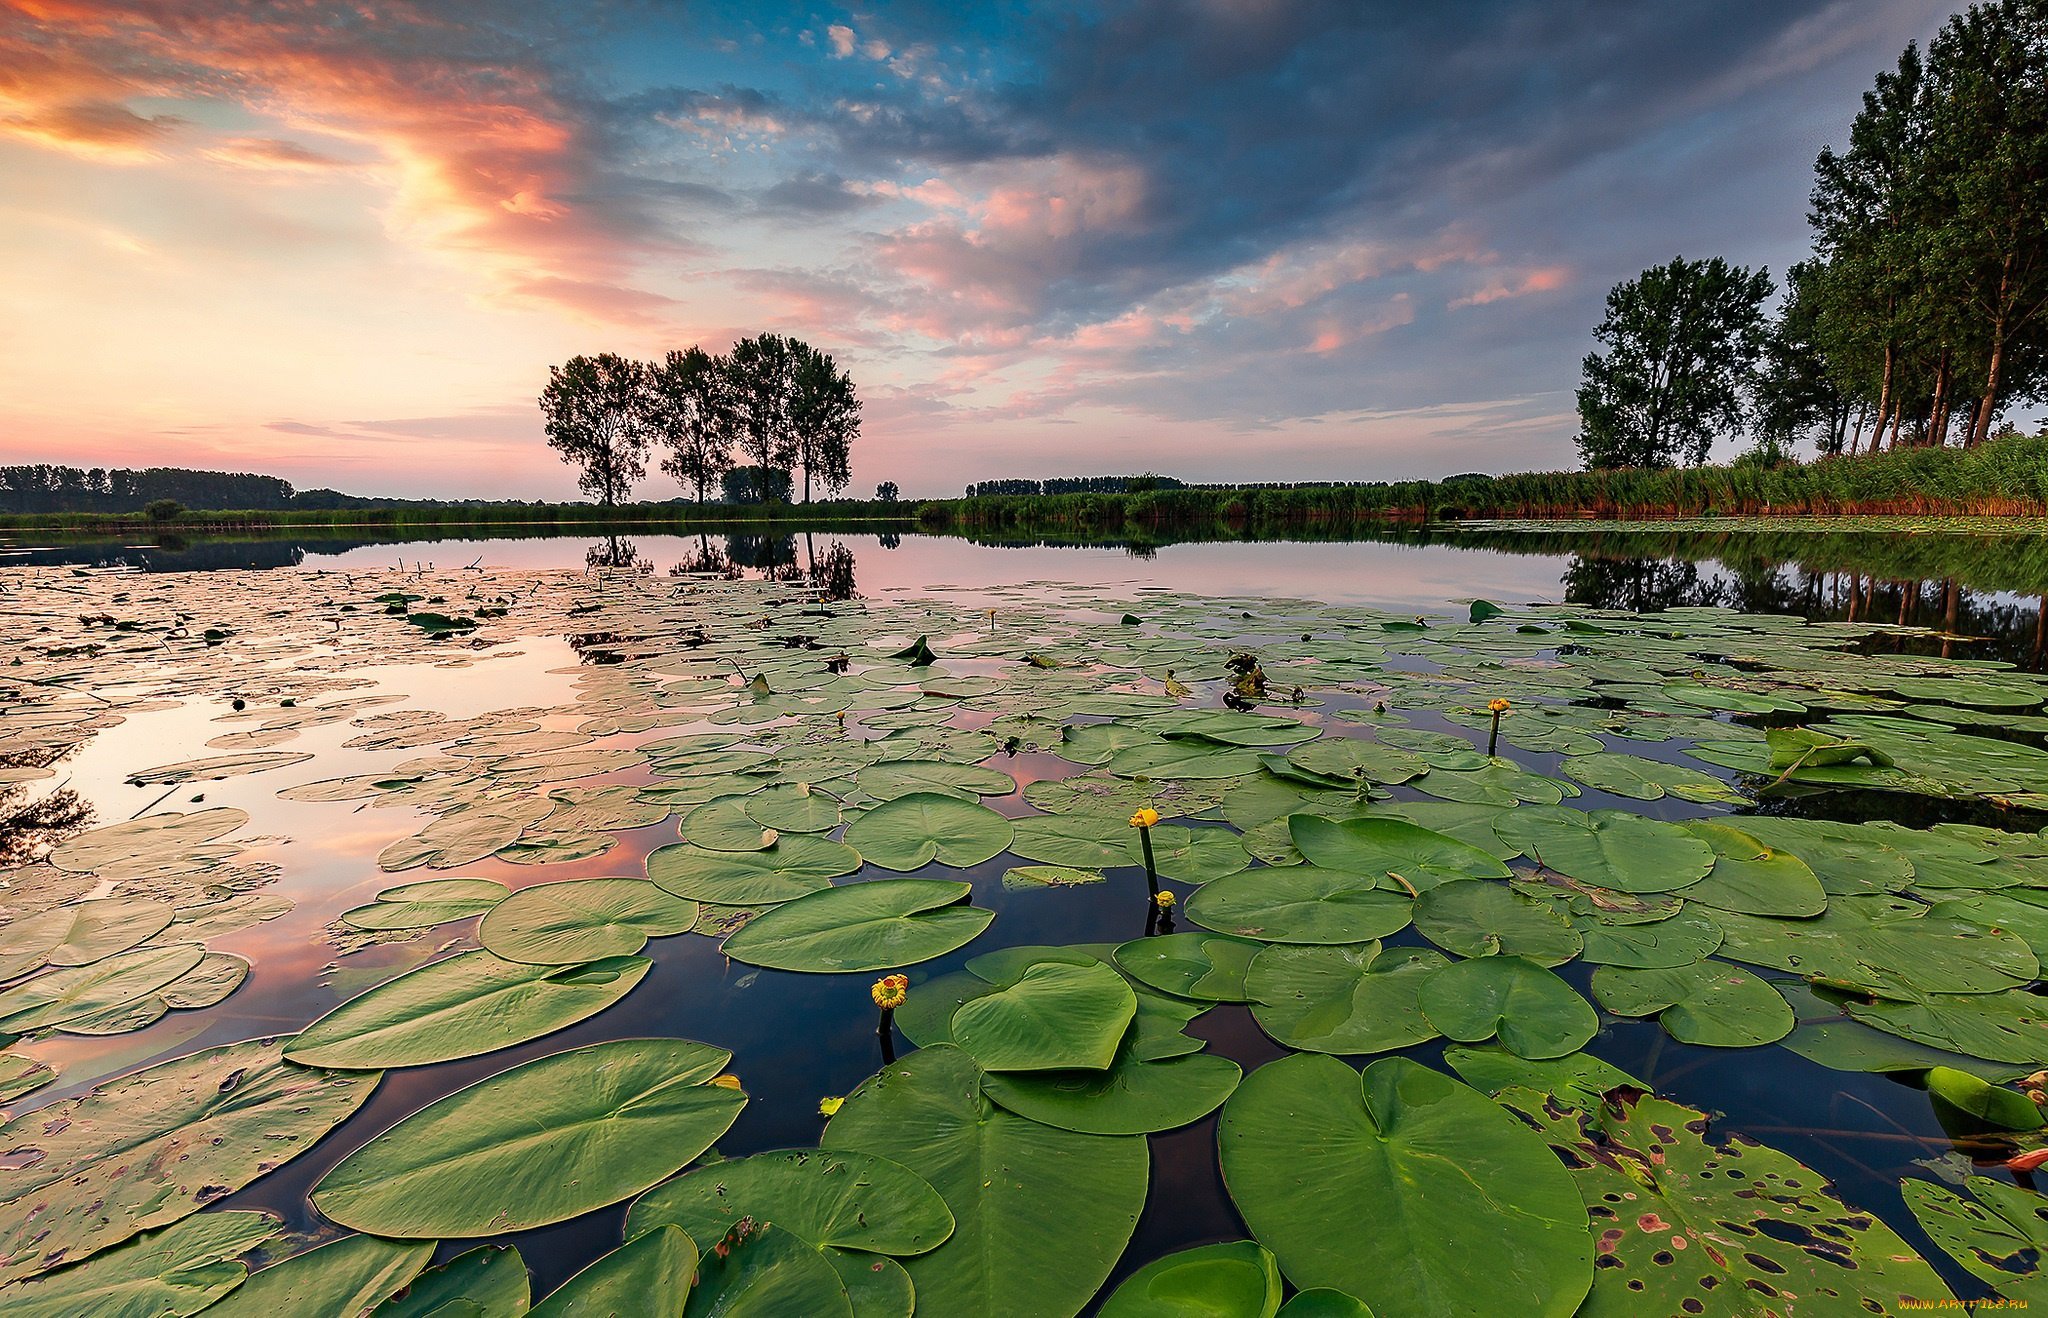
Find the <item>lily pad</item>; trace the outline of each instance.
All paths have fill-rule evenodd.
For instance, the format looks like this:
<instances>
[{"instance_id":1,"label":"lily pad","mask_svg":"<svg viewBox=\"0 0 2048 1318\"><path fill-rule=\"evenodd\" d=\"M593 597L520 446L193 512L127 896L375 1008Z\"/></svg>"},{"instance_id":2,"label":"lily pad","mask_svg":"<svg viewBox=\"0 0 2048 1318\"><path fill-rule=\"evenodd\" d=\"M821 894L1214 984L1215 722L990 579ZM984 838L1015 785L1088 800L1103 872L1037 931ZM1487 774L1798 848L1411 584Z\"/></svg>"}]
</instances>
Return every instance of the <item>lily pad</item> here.
<instances>
[{"instance_id":1,"label":"lily pad","mask_svg":"<svg viewBox=\"0 0 2048 1318\"><path fill-rule=\"evenodd\" d=\"M1684 1043L1720 1047L1752 1047L1776 1041L1791 1032L1796 1020L1790 1006L1769 984L1742 968L1721 962L1703 961L1676 967L1649 969L1603 966L1592 977L1592 992L1601 1005L1613 1014L1636 1017L1656 1014L1669 1035Z\"/></svg>"},{"instance_id":2,"label":"lily pad","mask_svg":"<svg viewBox=\"0 0 2048 1318\"><path fill-rule=\"evenodd\" d=\"M559 966L633 954L641 950L650 937L664 937L689 932L700 914L697 902L677 897L645 879L595 878L536 885L520 889L493 906L479 924L478 939L490 953L509 961Z\"/></svg>"},{"instance_id":3,"label":"lily pad","mask_svg":"<svg viewBox=\"0 0 2048 1318\"><path fill-rule=\"evenodd\" d=\"M1145 985L1181 997L1213 1002L1246 1002L1245 972L1264 945L1258 942L1217 934L1186 932L1133 940L1117 947L1112 958L1126 975Z\"/></svg>"},{"instance_id":4,"label":"lily pad","mask_svg":"<svg viewBox=\"0 0 2048 1318\"><path fill-rule=\"evenodd\" d=\"M1308 865L1257 868L1210 882L1187 902L1187 916L1193 923L1225 933L1268 942L1322 944L1357 943L1393 934L1409 923L1415 905L1407 895L1379 887L1376 876L1351 874Z\"/></svg>"},{"instance_id":5,"label":"lily pad","mask_svg":"<svg viewBox=\"0 0 2048 1318\"><path fill-rule=\"evenodd\" d=\"M561 1221L637 1194L697 1157L729 1128L747 1101L743 1092L706 1083L721 1072L732 1055L721 1049L680 1039L612 1041L559 1053L502 1072L438 1100L374 1138L334 1166L311 1191L314 1205L327 1217L360 1230L401 1239L497 1235Z\"/></svg>"},{"instance_id":6,"label":"lily pad","mask_svg":"<svg viewBox=\"0 0 2048 1318\"><path fill-rule=\"evenodd\" d=\"M630 1233L627 1243L602 1256L562 1284L529 1312L529 1318L611 1318L644 1308L650 1301L674 1305L690 1292L699 1266L699 1251L689 1235L674 1226L660 1226L642 1233Z\"/></svg>"},{"instance_id":7,"label":"lily pad","mask_svg":"<svg viewBox=\"0 0 2048 1318\"><path fill-rule=\"evenodd\" d=\"M1418 1000L1427 1023L1449 1038L1469 1044L1497 1037L1506 1049L1532 1061L1559 1057L1577 1051L1599 1031L1597 1013L1567 983L1539 963L1520 956L1494 955L1457 962L1434 971L1419 985Z\"/></svg>"},{"instance_id":8,"label":"lily pad","mask_svg":"<svg viewBox=\"0 0 2048 1318\"><path fill-rule=\"evenodd\" d=\"M835 1247L905 1257L925 1253L941 1244L953 1231L953 1216L933 1186L908 1168L881 1157L855 1151L804 1149L769 1152L713 1163L655 1187L636 1200L627 1218L627 1237L668 1224L684 1229L702 1250L710 1250L746 1217L773 1223L815 1247Z\"/></svg>"},{"instance_id":9,"label":"lily pad","mask_svg":"<svg viewBox=\"0 0 2048 1318\"><path fill-rule=\"evenodd\" d=\"M358 1068L414 1066L482 1054L540 1037L592 1016L615 1003L640 982L652 963L641 957L621 956L568 967L511 962L480 950L423 966L347 1002L318 1019L286 1046L289 1058L310 1065Z\"/></svg>"},{"instance_id":10,"label":"lily pad","mask_svg":"<svg viewBox=\"0 0 2048 1318\"><path fill-rule=\"evenodd\" d=\"M943 1197L955 1218L955 1232L942 1246L906 1261L922 1311L939 1314L1001 1314L1024 1318L1078 1313L1102 1285L1131 1237L1146 1196L1149 1154L1140 1136L1095 1136L1060 1130L995 1108L981 1092L982 1072L963 1051L940 1044L885 1068L850 1095L820 1140L827 1150L868 1152L917 1169Z\"/></svg>"},{"instance_id":11,"label":"lily pad","mask_svg":"<svg viewBox=\"0 0 2048 1318\"><path fill-rule=\"evenodd\" d=\"M1014 831L1009 820L984 806L957 797L935 793L913 792L880 804L849 825L844 838L870 863L899 872L913 871L933 862L960 868L977 865L1001 853L1010 843Z\"/></svg>"},{"instance_id":12,"label":"lily pad","mask_svg":"<svg viewBox=\"0 0 2048 1318\"><path fill-rule=\"evenodd\" d=\"M1439 1035L1423 1015L1419 1000L1420 985L1447 961L1435 952L1414 948L1381 948L1376 944L1312 947L1276 945L1259 952L1246 977L1246 991L1254 998L1252 1012L1261 1028L1283 1045L1306 1051L1337 1054L1367 1054L1414 1046Z\"/></svg>"},{"instance_id":13,"label":"lily pad","mask_svg":"<svg viewBox=\"0 0 2048 1318\"><path fill-rule=\"evenodd\" d=\"M1279 1271L1272 1254L1252 1241L1197 1246L1153 1261L1124 1281L1099 1311L1101 1318L1275 1318L1283 1295Z\"/></svg>"},{"instance_id":14,"label":"lily pad","mask_svg":"<svg viewBox=\"0 0 2048 1318\"><path fill-rule=\"evenodd\" d=\"M1218 1134L1227 1189L1259 1242L1274 1253L1288 1279L1301 1288L1335 1288L1386 1314L1530 1314L1570 1318L1593 1283L1593 1243L1585 1230L1586 1210L1563 1166L1532 1130L1469 1087L1404 1058L1383 1059L1360 1073L1330 1056L1291 1056L1264 1065L1247 1078L1225 1106Z\"/></svg>"},{"instance_id":15,"label":"lily pad","mask_svg":"<svg viewBox=\"0 0 2048 1318\"><path fill-rule=\"evenodd\" d=\"M1376 876L1416 893L1449 881L1508 877L1511 871L1496 856L1457 839L1399 819L1367 817L1337 821L1308 813L1288 817L1289 837L1309 863L1328 869Z\"/></svg>"},{"instance_id":16,"label":"lily pad","mask_svg":"<svg viewBox=\"0 0 2048 1318\"><path fill-rule=\"evenodd\" d=\"M361 1314L405 1287L428 1265L434 1251L434 1242L399 1241L358 1234L341 1238L269 1266L253 1274L242 1287L208 1311L215 1318L277 1318L281 1315L312 1314Z\"/></svg>"},{"instance_id":17,"label":"lily pad","mask_svg":"<svg viewBox=\"0 0 2048 1318\"><path fill-rule=\"evenodd\" d=\"M712 850L685 843L659 848L647 858L648 877L655 884L682 897L728 905L770 905L792 900L830 886L831 879L858 870L862 857L850 846L805 834L783 834L771 846L757 850L733 852Z\"/></svg>"},{"instance_id":18,"label":"lily pad","mask_svg":"<svg viewBox=\"0 0 2048 1318\"><path fill-rule=\"evenodd\" d=\"M1494 825L1501 838L1550 869L1596 887L1632 893L1655 893L1681 889L1705 877L1714 866L1715 854L1708 844L1679 826L1614 810L1579 811L1563 807L1529 807L1503 814Z\"/></svg>"},{"instance_id":19,"label":"lily pad","mask_svg":"<svg viewBox=\"0 0 2048 1318\"><path fill-rule=\"evenodd\" d=\"M1125 979L1104 963L1092 960L1085 964L1046 961L1030 966L1011 984L961 1005L951 1019L951 1039L988 1072L1027 1071L1103 1070L1109 1065L1136 1012L1136 996Z\"/></svg>"},{"instance_id":20,"label":"lily pad","mask_svg":"<svg viewBox=\"0 0 2048 1318\"><path fill-rule=\"evenodd\" d=\"M105 1251L80 1264L10 1286L0 1297L10 1318L161 1318L188 1315L213 1305L243 1283L248 1268L236 1259L274 1236L281 1225L277 1218L261 1212L227 1211L189 1217Z\"/></svg>"},{"instance_id":21,"label":"lily pad","mask_svg":"<svg viewBox=\"0 0 2048 1318\"><path fill-rule=\"evenodd\" d=\"M2048 1300L2048 1278L2040 1271L2038 1259L2048 1250L2048 1216L2044 1216L2042 1195L1983 1176L1971 1176L1963 1183L1967 1194L1925 1180L1907 1179L1901 1187L1905 1202L1929 1237L1968 1271L2007 1298L2024 1306Z\"/></svg>"},{"instance_id":22,"label":"lily pad","mask_svg":"<svg viewBox=\"0 0 2048 1318\"><path fill-rule=\"evenodd\" d=\"M746 964L819 973L866 971L914 965L962 947L986 930L995 912L960 903L971 891L969 884L938 880L902 879L866 882L821 890L763 913L725 941L725 953Z\"/></svg>"},{"instance_id":23,"label":"lily pad","mask_svg":"<svg viewBox=\"0 0 2048 1318\"><path fill-rule=\"evenodd\" d=\"M10 1154L0 1162L0 1282L13 1281L77 1261L153 1227L175 1222L266 1174L307 1149L358 1109L375 1089L379 1075L316 1069L287 1061L276 1041L259 1040L203 1050L101 1085L83 1096L44 1106L0 1126L0 1147Z\"/></svg>"},{"instance_id":24,"label":"lily pad","mask_svg":"<svg viewBox=\"0 0 2048 1318\"><path fill-rule=\"evenodd\" d=\"M1468 957L1502 954L1526 957L1545 965L1563 964L1579 954L1583 939L1570 920L1546 902L1536 900L1502 883L1450 883L1427 891L1415 905L1416 930L1445 950Z\"/></svg>"}]
</instances>

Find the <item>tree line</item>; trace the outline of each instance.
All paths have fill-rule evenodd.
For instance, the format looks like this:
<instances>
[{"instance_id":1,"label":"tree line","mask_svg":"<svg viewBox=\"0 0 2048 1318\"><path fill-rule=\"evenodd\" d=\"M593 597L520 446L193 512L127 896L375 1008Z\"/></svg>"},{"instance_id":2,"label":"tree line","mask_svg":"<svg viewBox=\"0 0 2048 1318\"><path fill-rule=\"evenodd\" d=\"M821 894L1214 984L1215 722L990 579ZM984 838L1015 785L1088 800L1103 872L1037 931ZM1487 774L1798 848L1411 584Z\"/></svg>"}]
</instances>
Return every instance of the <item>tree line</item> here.
<instances>
[{"instance_id":1,"label":"tree line","mask_svg":"<svg viewBox=\"0 0 2048 1318\"><path fill-rule=\"evenodd\" d=\"M578 488L608 509L626 501L646 472L650 450L660 447L659 466L703 502L712 486L720 484L730 502L787 502L799 471L804 502L810 502L813 485L833 494L851 482L850 451L861 429L861 403L850 377L829 355L797 339L766 333L739 340L726 355L712 355L696 345L647 363L611 353L577 356L554 368L539 400L549 445L579 471Z\"/></svg>"},{"instance_id":2,"label":"tree line","mask_svg":"<svg viewBox=\"0 0 2048 1318\"><path fill-rule=\"evenodd\" d=\"M1811 199L1812 257L1787 269L1784 296L1775 317L1764 310L1775 290L1769 274L1723 261L1674 259L1612 289L1578 392L1580 455L1589 468L1700 464L1721 436L1749 435L1751 461L1777 461L1808 440L1821 455L1984 443L2004 408L2048 397L2048 0L1987 0L1951 17L1924 50L1912 43L1864 96L1844 147L1820 152Z\"/></svg>"},{"instance_id":3,"label":"tree line","mask_svg":"<svg viewBox=\"0 0 2048 1318\"><path fill-rule=\"evenodd\" d=\"M173 501L192 508L278 510L299 506L292 482L271 476L163 467L139 469L73 466L41 463L0 466L0 511L19 514L69 512L135 513L154 501Z\"/></svg>"}]
</instances>

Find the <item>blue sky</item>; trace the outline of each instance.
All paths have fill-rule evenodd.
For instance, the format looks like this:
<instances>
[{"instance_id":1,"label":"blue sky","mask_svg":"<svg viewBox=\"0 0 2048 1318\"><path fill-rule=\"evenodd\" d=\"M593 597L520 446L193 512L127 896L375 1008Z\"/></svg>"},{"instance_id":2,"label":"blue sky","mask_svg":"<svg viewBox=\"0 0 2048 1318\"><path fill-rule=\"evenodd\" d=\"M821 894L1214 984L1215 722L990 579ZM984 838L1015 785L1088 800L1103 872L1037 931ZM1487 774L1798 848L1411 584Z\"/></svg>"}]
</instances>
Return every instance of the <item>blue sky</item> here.
<instances>
[{"instance_id":1,"label":"blue sky","mask_svg":"<svg viewBox=\"0 0 2048 1318\"><path fill-rule=\"evenodd\" d=\"M1152 469L1198 480L1375 478L1570 466L1577 367L1610 284L1678 253L1781 268L1806 253L1805 200L1816 151L1840 141L1870 79L1952 8L1919 0L1411 4L1261 0L975 5L575 4L509 0L256 4L199 0L0 0L0 233L20 264L0 289L0 345L34 387L0 400L0 460L229 466L364 492L562 497L573 487L541 443L535 398L550 364L582 350L646 354L772 328L834 351L867 398L855 492L887 479L926 495L984 478Z\"/></svg>"}]
</instances>

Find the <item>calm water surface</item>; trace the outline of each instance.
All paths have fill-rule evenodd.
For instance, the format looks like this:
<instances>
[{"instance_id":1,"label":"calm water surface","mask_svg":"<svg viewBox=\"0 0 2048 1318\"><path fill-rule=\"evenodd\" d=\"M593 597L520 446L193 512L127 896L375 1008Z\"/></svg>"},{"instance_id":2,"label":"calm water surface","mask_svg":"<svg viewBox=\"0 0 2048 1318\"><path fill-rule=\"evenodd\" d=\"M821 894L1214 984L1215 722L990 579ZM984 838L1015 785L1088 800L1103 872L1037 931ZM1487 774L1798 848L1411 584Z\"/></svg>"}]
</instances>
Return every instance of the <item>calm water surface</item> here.
<instances>
[{"instance_id":1,"label":"calm water surface","mask_svg":"<svg viewBox=\"0 0 2048 1318\"><path fill-rule=\"evenodd\" d=\"M1692 603L1950 625L1955 653L2040 664L2039 600L1993 584L1882 578L1860 567L1583 553L1445 543L1194 543L1155 548L999 546L931 536L822 532L783 537L634 535L622 542L580 536L361 543L279 540L163 546L15 544L10 562L131 563L155 570L236 566L383 575L419 565L538 569L630 564L663 574L678 564L718 566L750 578L817 570L838 592L881 598L949 585L977 592L1038 582L1083 583L1119 600L1145 589L1361 603L1429 613L1461 611L1460 600L1567 601L1629 607ZM520 1062L602 1039L664 1034L727 1046L752 1099L720 1149L729 1156L818 1141L820 1097L847 1094L879 1065L865 977L769 972L727 962L708 938L654 940L655 971L618 1005L569 1030L479 1058L389 1072L368 1105L314 1150L226 1201L279 1213L298 1231L333 1234L308 1208L306 1191L345 1154L428 1102ZM150 1061L261 1034L292 1033L342 1001L470 936L475 922L439 926L422 939L340 956L325 932L331 920L401 880L378 869L376 852L428 818L410 809L282 801L270 774L206 784L206 804L244 807L266 842L244 858L283 866L277 890L298 903L288 915L212 942L254 962L247 985L215 1009L174 1014L142 1032L102 1039L58 1035L33 1051L63 1069L60 1082L16 1104L16 1111L77 1093ZM1719 1129L1746 1132L1827 1172L1850 1203L1876 1212L1925 1252L1963 1296L1986 1294L1925 1241L1897 1195L1900 1178L1950 1150L1922 1092L1878 1075L1837 1074L1779 1048L1719 1051L1676 1044L1653 1020L1611 1021L1587 1049L1688 1102L1722 1114ZM1125 871L1101 886L1030 892L1005 891L1004 858L958 873L1000 917L970 948L916 968L920 983L1002 945L1119 940L1146 932ZM450 670L422 664L361 671L384 690L453 716L569 701L579 654L563 639L542 636L504 647L476 667ZM1114 1282L1163 1252L1245 1234L1216 1174L1214 1118L1153 1139L1152 1198ZM212 711L198 704L137 716L98 735L62 766L101 822L130 818L160 790L125 783L134 767L203 754ZM618 1242L624 1207L513 1237L543 1294ZM518 886L581 876L643 873L646 854L679 838L675 818L625 834L613 852L589 861L530 868L491 860L461 870ZM391 753L343 748L360 730L345 722L306 730L288 748L315 754L292 783L386 768ZM1245 1007L1219 1006L1191 1028L1248 1070L1285 1052L1259 1032ZM1709 812L1673 798L1647 804L1590 791L1577 803L1675 819ZM1023 783L1076 771L1055 757L1023 754L996 763ZM1526 768L1555 773L1558 756L1510 751ZM987 802L1011 816L1030 812L1019 794ZM1334 694L1313 721L1362 700ZM1584 991L1590 968L1573 963L1560 971ZM1413 725L1469 735L1425 712ZM1438 1043L1408 1051L1427 1062L1441 1056ZM604 781L653 782L645 769ZM442 1260L475 1243L443 1245Z\"/></svg>"}]
</instances>

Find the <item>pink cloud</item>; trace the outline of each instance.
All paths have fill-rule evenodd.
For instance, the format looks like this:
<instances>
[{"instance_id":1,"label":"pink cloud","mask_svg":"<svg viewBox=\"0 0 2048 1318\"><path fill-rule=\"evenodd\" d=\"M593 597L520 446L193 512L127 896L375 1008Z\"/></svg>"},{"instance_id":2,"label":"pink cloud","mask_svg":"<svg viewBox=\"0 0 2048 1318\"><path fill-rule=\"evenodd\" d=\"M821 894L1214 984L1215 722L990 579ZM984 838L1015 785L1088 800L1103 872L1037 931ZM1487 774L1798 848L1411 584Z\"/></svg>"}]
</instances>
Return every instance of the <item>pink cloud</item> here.
<instances>
[{"instance_id":1,"label":"pink cloud","mask_svg":"<svg viewBox=\"0 0 2048 1318\"><path fill-rule=\"evenodd\" d=\"M1512 279L1494 279L1472 293L1456 298L1448 303L1448 309L1456 310L1536 293L1556 290L1564 286L1568 280L1570 272L1566 267L1552 266L1527 271Z\"/></svg>"}]
</instances>

